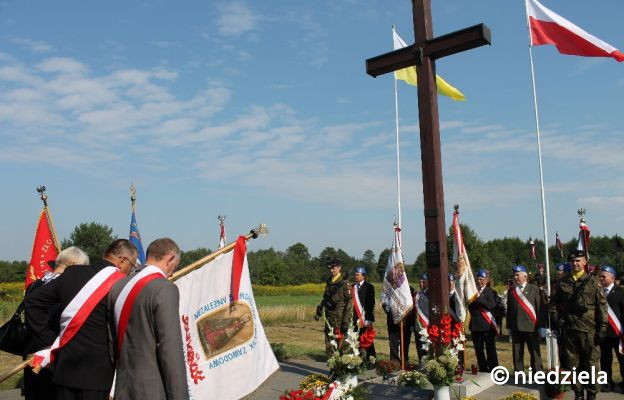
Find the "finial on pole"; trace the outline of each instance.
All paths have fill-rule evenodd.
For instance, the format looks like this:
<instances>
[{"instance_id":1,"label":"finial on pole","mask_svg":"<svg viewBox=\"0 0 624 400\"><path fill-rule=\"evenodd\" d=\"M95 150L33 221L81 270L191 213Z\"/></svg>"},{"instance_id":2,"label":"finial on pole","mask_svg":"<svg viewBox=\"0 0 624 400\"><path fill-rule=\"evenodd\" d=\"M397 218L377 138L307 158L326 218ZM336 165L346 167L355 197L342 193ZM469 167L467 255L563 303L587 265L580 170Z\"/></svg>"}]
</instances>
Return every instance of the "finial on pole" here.
<instances>
[{"instance_id":1,"label":"finial on pole","mask_svg":"<svg viewBox=\"0 0 624 400\"><path fill-rule=\"evenodd\" d=\"M454 207L455 212L459 213L459 204L455 204Z\"/></svg>"},{"instance_id":2,"label":"finial on pole","mask_svg":"<svg viewBox=\"0 0 624 400\"><path fill-rule=\"evenodd\" d=\"M224 222L226 218L225 214L224 216L220 215L219 214L218 219L220 223L220 226L224 225Z\"/></svg>"},{"instance_id":3,"label":"finial on pole","mask_svg":"<svg viewBox=\"0 0 624 400\"><path fill-rule=\"evenodd\" d=\"M130 192L130 196L132 208L133 212L135 210L136 194L136 189L133 183L131 183Z\"/></svg>"},{"instance_id":4,"label":"finial on pole","mask_svg":"<svg viewBox=\"0 0 624 400\"><path fill-rule=\"evenodd\" d=\"M269 231L266 224L259 224L259 226L258 227L251 230L250 233L254 239L258 237L259 236L267 236L269 233Z\"/></svg>"},{"instance_id":5,"label":"finial on pole","mask_svg":"<svg viewBox=\"0 0 624 400\"><path fill-rule=\"evenodd\" d=\"M37 192L40 193L40 198L43 202L44 203L44 207L47 207L47 195L45 194L46 188L46 187L42 185L37 187Z\"/></svg>"},{"instance_id":6,"label":"finial on pole","mask_svg":"<svg viewBox=\"0 0 624 400\"><path fill-rule=\"evenodd\" d=\"M586 223L585 217L587 210L583 208L579 208L581 209L578 209L578 214L580 219L580 223Z\"/></svg>"}]
</instances>

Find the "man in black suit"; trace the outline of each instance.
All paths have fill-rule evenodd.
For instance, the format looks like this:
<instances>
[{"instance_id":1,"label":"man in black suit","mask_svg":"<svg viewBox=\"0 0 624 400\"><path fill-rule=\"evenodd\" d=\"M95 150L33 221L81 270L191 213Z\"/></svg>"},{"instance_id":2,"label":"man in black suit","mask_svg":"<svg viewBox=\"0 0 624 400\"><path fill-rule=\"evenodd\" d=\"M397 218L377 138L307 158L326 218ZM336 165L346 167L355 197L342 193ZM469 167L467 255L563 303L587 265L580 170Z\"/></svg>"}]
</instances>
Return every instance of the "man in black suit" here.
<instances>
[{"instance_id":1,"label":"man in black suit","mask_svg":"<svg viewBox=\"0 0 624 400\"><path fill-rule=\"evenodd\" d=\"M609 323L607 329L605 338L600 345L601 352L600 363L601 370L606 372L608 383L602 387L602 391L607 392L613 391L614 387L614 383L612 377L612 371L613 351L615 351L620 367L620 376L624 378L624 355L620 353L619 349L624 345L624 332L620 331L624 322L624 289L615 283L616 276L616 272L614 268L610 266L603 266L599 276L607 301L609 316ZM620 387L624 392L624 380L620 383Z\"/></svg>"},{"instance_id":2,"label":"man in black suit","mask_svg":"<svg viewBox=\"0 0 624 400\"><path fill-rule=\"evenodd\" d=\"M367 272L364 267L357 267L355 271L353 289L354 298L353 301L354 310L353 323L355 328L359 329L359 334L361 335L368 330L373 330L372 325L375 319L374 313L375 301L375 290L373 285L365 280ZM366 358L371 363L371 357L376 358L376 354L374 342L365 350Z\"/></svg>"},{"instance_id":3,"label":"man in black suit","mask_svg":"<svg viewBox=\"0 0 624 400\"><path fill-rule=\"evenodd\" d=\"M382 303L382 307L387 316L387 325L390 353L390 359L398 361L400 364L402 356L406 365L409 358L409 348L411 340L412 331L414 330L415 318L415 312L411 309L405 316L403 320L403 347L401 352L401 324L395 324L392 315L388 306ZM413 298L416 292L412 286L409 286L410 292Z\"/></svg>"},{"instance_id":4,"label":"man in black suit","mask_svg":"<svg viewBox=\"0 0 624 400\"><path fill-rule=\"evenodd\" d=\"M87 266L69 266L62 275L36 290L32 295L26 299L27 323L35 338L43 343L54 343L59 334L50 329L48 322L48 308L59 304L64 316L71 309L80 309L87 304L83 289L87 290L94 288L89 293L88 300L100 298L79 328L66 344L58 348L54 361L53 383L57 386L57 400L108 400L113 379L114 365L109 340L107 294L111 284L124 275L135 265L138 254L133 244L125 239L119 239L110 244L105 253L103 260ZM91 278L110 272L104 284ZM67 335L69 329L59 333ZM60 322L62 328L64 318ZM76 307L77 302L82 306Z\"/></svg>"},{"instance_id":5,"label":"man in black suit","mask_svg":"<svg viewBox=\"0 0 624 400\"><path fill-rule=\"evenodd\" d=\"M427 355L427 351L423 349L423 342L421 339L420 331L423 329L427 329L429 325L429 309L428 286L428 276L426 272L421 274L419 284L420 289L416 294L414 298L415 323L415 340L417 348L417 353L419 361L425 356Z\"/></svg>"},{"instance_id":6,"label":"man in black suit","mask_svg":"<svg viewBox=\"0 0 624 400\"><path fill-rule=\"evenodd\" d=\"M544 305L540 290L536 285L528 283L526 266L521 265L517 265L513 267L514 279L514 284L508 289L507 300L507 327L512 339L512 350L514 369L516 371L524 371L524 347L526 343L530 355L531 365L534 372L543 370L539 344L538 328L543 327L541 315L543 314Z\"/></svg>"},{"instance_id":7,"label":"man in black suit","mask_svg":"<svg viewBox=\"0 0 624 400\"><path fill-rule=\"evenodd\" d=\"M495 343L495 338L500 333L492 313L496 307L497 293L488 286L488 271L484 269L478 269L476 276L476 281L478 292L478 296L468 307L471 317L469 328L471 332L477 360L478 366L480 372L490 372L494 367L498 366L498 361Z\"/></svg>"}]
</instances>

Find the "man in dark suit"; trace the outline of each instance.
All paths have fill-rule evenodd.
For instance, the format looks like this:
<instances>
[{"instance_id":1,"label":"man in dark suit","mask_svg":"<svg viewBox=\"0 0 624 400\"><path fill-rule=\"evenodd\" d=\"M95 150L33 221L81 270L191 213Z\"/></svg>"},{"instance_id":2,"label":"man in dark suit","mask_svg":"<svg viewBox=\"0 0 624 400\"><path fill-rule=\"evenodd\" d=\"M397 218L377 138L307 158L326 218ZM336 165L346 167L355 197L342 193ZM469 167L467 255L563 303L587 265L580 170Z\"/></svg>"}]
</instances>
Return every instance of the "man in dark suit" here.
<instances>
[{"instance_id":1,"label":"man in dark suit","mask_svg":"<svg viewBox=\"0 0 624 400\"><path fill-rule=\"evenodd\" d=\"M106 295L108 288L102 292L102 297L95 305L75 334L56 354L52 381L57 387L57 400L108 400L113 379L114 367L112 355L109 350L109 334L107 321L108 311ZM35 338L42 343L53 343L59 334L51 329L48 320L48 309L59 304L65 316L70 303L74 306L77 302L86 305L86 299L81 296L81 289L90 287L103 288L91 279L111 266L115 274L127 274L135 263L138 255L133 243L125 239L119 239L111 243L105 252L103 260L87 266L69 266L62 275L39 288L26 299L27 323ZM99 292L94 290L93 295ZM60 324L63 326L63 317Z\"/></svg>"},{"instance_id":2,"label":"man in dark suit","mask_svg":"<svg viewBox=\"0 0 624 400\"><path fill-rule=\"evenodd\" d=\"M427 355L427 351L423 349L423 343L421 339L420 330L429 328L429 309L428 286L428 276L426 272L421 274L419 284L420 289L414 297L415 325L415 340L417 348L417 353L419 361L425 356Z\"/></svg>"},{"instance_id":3,"label":"man in dark suit","mask_svg":"<svg viewBox=\"0 0 624 400\"><path fill-rule=\"evenodd\" d=\"M488 271L484 269L478 269L476 276L476 281L478 292L477 298L471 302L468 308L471 316L469 328L471 332L477 360L478 366L480 372L490 372L494 367L498 366L498 361L495 343L495 338L500 333L492 313L496 307L497 295L488 285Z\"/></svg>"},{"instance_id":4,"label":"man in dark suit","mask_svg":"<svg viewBox=\"0 0 624 400\"><path fill-rule=\"evenodd\" d=\"M353 321L354 327L359 330L360 335L369 330L373 329L372 325L375 319L374 313L375 301L375 290L373 285L365 280L367 272L364 267L357 267L355 271L353 290L354 297L353 301L354 311ZM365 351L367 360L371 363L371 357L376 358L376 354L374 342Z\"/></svg>"},{"instance_id":5,"label":"man in dark suit","mask_svg":"<svg viewBox=\"0 0 624 400\"><path fill-rule=\"evenodd\" d=\"M612 376L612 371L613 351L615 351L620 368L620 376L624 378L624 355L620 353L620 349L624 344L624 339L622 330L622 323L624 323L624 288L618 286L615 280L617 275L615 269L610 266L603 266L599 276L601 285L603 288L607 302L609 315L609 322L604 340L600 345L601 352L600 363L601 370L606 372L608 383L602 387L602 392L609 392L614 390L614 384ZM624 380L620 383L620 387L624 392Z\"/></svg>"},{"instance_id":6,"label":"man in dark suit","mask_svg":"<svg viewBox=\"0 0 624 400\"><path fill-rule=\"evenodd\" d=\"M388 306L382 303L382 307L387 316L387 324L390 354L390 359L400 362L402 356L406 365L409 358L409 348L411 340L412 331L414 330L415 318L415 313L410 309L403 319L403 347L401 352L401 324L395 324L392 315ZM409 286L410 292L413 298L416 292L412 286Z\"/></svg>"},{"instance_id":7,"label":"man in dark suit","mask_svg":"<svg viewBox=\"0 0 624 400\"><path fill-rule=\"evenodd\" d=\"M136 272L116 283L109 293L109 303L112 307L115 324L114 342L118 361L114 393L115 399L124 400L144 399L157 400L175 400L188 399L188 391L179 313L179 295L178 288L166 279L173 274L180 261L180 249L174 241L168 238L155 239L146 250L146 266L140 271Z\"/></svg>"},{"instance_id":8,"label":"man in dark suit","mask_svg":"<svg viewBox=\"0 0 624 400\"><path fill-rule=\"evenodd\" d=\"M524 348L526 343L530 356L531 366L534 372L543 370L539 344L538 328L543 327L541 315L543 314L544 305L540 290L536 285L528 283L526 266L521 265L517 265L513 267L514 279L514 285L509 288L507 298L507 327L512 339L512 348L513 362L515 371L524 371Z\"/></svg>"}]
</instances>

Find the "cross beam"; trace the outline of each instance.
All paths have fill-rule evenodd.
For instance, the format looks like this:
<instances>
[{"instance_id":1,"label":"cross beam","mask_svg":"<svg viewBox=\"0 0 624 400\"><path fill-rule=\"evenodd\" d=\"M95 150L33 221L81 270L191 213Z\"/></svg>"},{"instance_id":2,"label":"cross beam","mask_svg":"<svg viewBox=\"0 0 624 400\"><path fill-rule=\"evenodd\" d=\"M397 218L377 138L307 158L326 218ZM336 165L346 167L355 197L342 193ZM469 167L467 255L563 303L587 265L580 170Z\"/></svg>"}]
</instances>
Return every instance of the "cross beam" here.
<instances>
[{"instance_id":1,"label":"cross beam","mask_svg":"<svg viewBox=\"0 0 624 400\"><path fill-rule=\"evenodd\" d=\"M448 260L446 235L448 229L445 223L444 200L442 176L441 150L435 70L436 59L491 43L491 36L489 28L482 24L477 25L442 36L433 39L430 0L412 0L415 43L411 46L366 60L366 72L374 77L411 66L416 66L417 74L423 190L425 225L425 250L429 282L430 318L431 323L438 323L443 314L449 311Z\"/></svg>"},{"instance_id":2,"label":"cross beam","mask_svg":"<svg viewBox=\"0 0 624 400\"><path fill-rule=\"evenodd\" d=\"M491 44L491 33L489 28L483 24L480 24L432 39L426 40L424 44L416 43L410 46L380 55L366 60L366 73L374 77L405 68L416 65L422 65L423 58L427 56L433 59L436 59L482 46L487 44Z\"/></svg>"}]
</instances>

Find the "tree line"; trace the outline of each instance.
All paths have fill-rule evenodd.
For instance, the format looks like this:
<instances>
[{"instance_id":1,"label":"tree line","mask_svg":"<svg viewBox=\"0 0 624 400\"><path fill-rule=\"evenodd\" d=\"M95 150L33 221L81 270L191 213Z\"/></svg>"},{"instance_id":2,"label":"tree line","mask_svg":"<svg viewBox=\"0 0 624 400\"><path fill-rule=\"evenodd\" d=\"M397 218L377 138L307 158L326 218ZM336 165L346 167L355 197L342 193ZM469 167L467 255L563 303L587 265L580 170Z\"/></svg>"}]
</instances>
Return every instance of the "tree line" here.
<instances>
[{"instance_id":1,"label":"tree line","mask_svg":"<svg viewBox=\"0 0 624 400\"><path fill-rule=\"evenodd\" d=\"M328 247L322 250L318 256L312 257L306 245L298 242L281 251L271 248L248 252L248 262L252 283L256 284L281 286L285 285L324 282L328 275L326 267L334 257L342 262L342 272L350 278L358 266L366 267L369 281L378 282L382 279L391 249L383 249L377 256L371 249L367 250L359 257L350 255L340 248ZM534 274L537 270L537 264L544 263L544 241L535 240L536 260L532 258L529 242L516 237L508 237L486 241L481 240L470 226L461 224L465 247L469 257L473 271L482 268L489 269L494 282L503 282L507 280L514 265L521 264L527 266L529 271ZM75 244L87 252L92 262L100 259L108 244L116 238L108 226L93 222L79 224L61 244L62 249ZM590 256L589 263L595 265L612 265L620 274L624 269L624 247L620 238L616 235L591 237L589 250ZM0 261L0 282L24 281L28 261ZM565 261L565 256L577 247L577 240L573 238L563 244L563 258L555 243L549 247L548 254L551 265ZM416 281L421 273L426 271L426 258L423 250L412 264L406 262L405 266L409 280ZM209 248L199 248L182 252L180 267L188 265L211 253ZM449 260L449 269L453 269L451 261L453 246L452 232L450 228L447 240Z\"/></svg>"}]
</instances>

